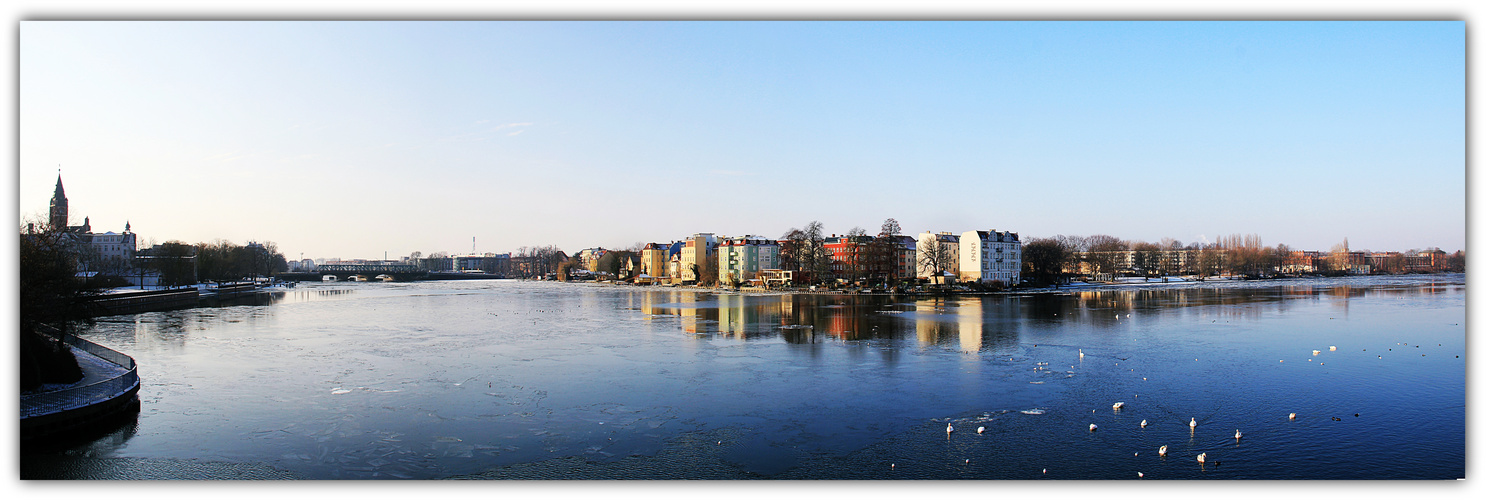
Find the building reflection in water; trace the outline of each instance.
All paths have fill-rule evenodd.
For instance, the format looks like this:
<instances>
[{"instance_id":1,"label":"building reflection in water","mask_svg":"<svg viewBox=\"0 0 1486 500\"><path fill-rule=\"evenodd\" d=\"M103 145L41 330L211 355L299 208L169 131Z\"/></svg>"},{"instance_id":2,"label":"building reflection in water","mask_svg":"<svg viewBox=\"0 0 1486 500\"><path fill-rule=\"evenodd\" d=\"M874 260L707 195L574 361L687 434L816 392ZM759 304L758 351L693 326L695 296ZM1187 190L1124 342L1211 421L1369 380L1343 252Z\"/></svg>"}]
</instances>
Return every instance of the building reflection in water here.
<instances>
[{"instance_id":1,"label":"building reflection in water","mask_svg":"<svg viewBox=\"0 0 1486 500\"><path fill-rule=\"evenodd\" d=\"M1259 319L1266 314L1283 314L1299 300L1331 299L1344 311L1349 300L1370 295L1464 293L1464 284L1444 283L1436 287L1386 287L1321 284L1311 285L1215 288L1176 287L1123 290L1086 290L1053 295L934 297L911 298L874 295L829 295L825 294L745 295L682 291L646 291L631 303L651 317L677 317L684 332L700 335L720 335L741 340L779 337L789 344L810 344L824 340L853 341L900 338L911 333L920 346L937 346L967 353L1013 355L1022 336L1031 329L1053 332L1070 325L1100 329L1123 329L1159 315L1168 319L1185 317L1200 323Z\"/></svg>"}]
</instances>

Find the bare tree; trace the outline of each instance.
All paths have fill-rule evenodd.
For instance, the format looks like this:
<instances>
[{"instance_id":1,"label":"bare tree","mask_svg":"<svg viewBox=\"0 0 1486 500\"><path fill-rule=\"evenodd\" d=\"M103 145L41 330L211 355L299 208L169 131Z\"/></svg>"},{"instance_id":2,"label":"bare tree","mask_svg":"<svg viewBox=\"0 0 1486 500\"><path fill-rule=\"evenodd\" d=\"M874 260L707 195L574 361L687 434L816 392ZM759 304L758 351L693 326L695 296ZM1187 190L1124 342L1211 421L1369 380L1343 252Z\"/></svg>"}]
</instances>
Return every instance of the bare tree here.
<instances>
[{"instance_id":1,"label":"bare tree","mask_svg":"<svg viewBox=\"0 0 1486 500\"><path fill-rule=\"evenodd\" d=\"M1349 243L1345 237L1343 242L1333 246L1326 260L1327 271L1333 274L1346 274L1351 268Z\"/></svg>"},{"instance_id":2,"label":"bare tree","mask_svg":"<svg viewBox=\"0 0 1486 500\"><path fill-rule=\"evenodd\" d=\"M943 275L954 257L950 253L950 246L940 240L940 235L932 235L918 242L916 256L916 264L919 274L927 274L934 277L931 283L937 283L942 284Z\"/></svg>"},{"instance_id":3,"label":"bare tree","mask_svg":"<svg viewBox=\"0 0 1486 500\"><path fill-rule=\"evenodd\" d=\"M1158 245L1146 242L1137 242L1130 245L1130 250L1132 253L1132 263L1134 268L1140 271L1141 275L1148 281L1154 272L1157 272L1160 267L1161 248Z\"/></svg>"},{"instance_id":4,"label":"bare tree","mask_svg":"<svg viewBox=\"0 0 1486 500\"><path fill-rule=\"evenodd\" d=\"M868 246L870 239L860 226L850 229L845 237L847 244L843 258L840 263L842 274L851 281L855 281L861 278L864 271L872 268L871 263L875 256L871 255Z\"/></svg>"},{"instance_id":5,"label":"bare tree","mask_svg":"<svg viewBox=\"0 0 1486 500\"><path fill-rule=\"evenodd\" d=\"M1112 279L1122 259L1120 253L1127 249L1125 242L1113 236L1099 234L1099 235L1090 236L1087 240L1086 262L1090 265L1091 272L1097 277L1102 274L1109 273Z\"/></svg>"},{"instance_id":6,"label":"bare tree","mask_svg":"<svg viewBox=\"0 0 1486 500\"><path fill-rule=\"evenodd\" d=\"M1068 245L1066 239L1060 236L1048 238L1030 238L1023 247L1022 254L1024 272L1036 282L1044 284L1058 284L1061 280L1065 267L1073 257L1073 251Z\"/></svg>"},{"instance_id":7,"label":"bare tree","mask_svg":"<svg viewBox=\"0 0 1486 500\"><path fill-rule=\"evenodd\" d=\"M807 244L803 251L805 269L808 274L808 280L813 283L817 282L829 275L830 267L830 259L824 247L824 227L819 221L813 221L807 224L803 232L804 240Z\"/></svg>"},{"instance_id":8,"label":"bare tree","mask_svg":"<svg viewBox=\"0 0 1486 500\"><path fill-rule=\"evenodd\" d=\"M886 218L882 224L879 233L874 241L876 249L875 254L876 273L883 278L885 284L890 285L901 277L901 262L906 249L901 239L901 226L895 218Z\"/></svg>"}]
</instances>

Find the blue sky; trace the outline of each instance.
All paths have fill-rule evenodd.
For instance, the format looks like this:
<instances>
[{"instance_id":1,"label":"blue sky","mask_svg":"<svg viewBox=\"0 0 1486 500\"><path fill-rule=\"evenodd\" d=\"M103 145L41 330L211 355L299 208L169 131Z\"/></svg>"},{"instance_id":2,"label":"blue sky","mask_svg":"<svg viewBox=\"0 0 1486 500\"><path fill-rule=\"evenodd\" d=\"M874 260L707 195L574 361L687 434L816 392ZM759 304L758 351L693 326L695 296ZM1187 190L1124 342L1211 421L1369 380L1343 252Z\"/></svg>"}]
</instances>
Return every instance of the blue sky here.
<instances>
[{"instance_id":1,"label":"blue sky","mask_svg":"<svg viewBox=\"0 0 1486 500\"><path fill-rule=\"evenodd\" d=\"M127 219L145 239L275 241L288 257L374 258L440 251L513 251L522 246L555 244L566 250L671 241L698 232L776 236L815 219L837 234L858 226L873 232L891 216L909 233L1000 228L1031 236L1107 234L1127 239L1199 241L1233 233L1258 233L1266 244L1325 250L1347 237L1353 249L1465 248L1465 22L74 22L22 21L19 30L19 216L43 216L60 165L76 222L89 215L95 230L120 230Z\"/></svg>"}]
</instances>

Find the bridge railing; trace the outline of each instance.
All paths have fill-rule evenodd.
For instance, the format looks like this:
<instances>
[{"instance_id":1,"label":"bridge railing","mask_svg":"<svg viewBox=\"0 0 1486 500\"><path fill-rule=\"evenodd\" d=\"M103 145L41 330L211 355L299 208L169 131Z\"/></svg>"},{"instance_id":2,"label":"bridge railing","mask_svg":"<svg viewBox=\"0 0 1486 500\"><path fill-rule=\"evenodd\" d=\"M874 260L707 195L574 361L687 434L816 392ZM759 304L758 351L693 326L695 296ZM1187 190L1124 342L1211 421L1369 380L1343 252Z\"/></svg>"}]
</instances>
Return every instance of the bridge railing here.
<instances>
[{"instance_id":1,"label":"bridge railing","mask_svg":"<svg viewBox=\"0 0 1486 500\"><path fill-rule=\"evenodd\" d=\"M322 273L331 272L356 272L361 273L366 272L389 273L414 273L419 272L418 266L408 265L384 265L362 264L328 264L317 266L317 270Z\"/></svg>"},{"instance_id":2,"label":"bridge railing","mask_svg":"<svg viewBox=\"0 0 1486 500\"><path fill-rule=\"evenodd\" d=\"M132 357L109 348L40 324L42 332L73 347L96 356L125 369L123 373L85 385L78 386L42 393L22 396L20 408L22 419L83 407L96 402L115 398L139 387L140 382L135 361Z\"/></svg>"}]
</instances>

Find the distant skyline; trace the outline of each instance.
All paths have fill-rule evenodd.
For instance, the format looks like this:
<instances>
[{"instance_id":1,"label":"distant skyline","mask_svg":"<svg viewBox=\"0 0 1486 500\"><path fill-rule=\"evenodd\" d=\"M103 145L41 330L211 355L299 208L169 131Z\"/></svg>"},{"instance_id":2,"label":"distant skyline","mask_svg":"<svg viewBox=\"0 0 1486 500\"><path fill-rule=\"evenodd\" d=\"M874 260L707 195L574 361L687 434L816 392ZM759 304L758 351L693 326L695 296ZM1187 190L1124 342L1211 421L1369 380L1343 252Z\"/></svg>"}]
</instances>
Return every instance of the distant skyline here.
<instances>
[{"instance_id":1,"label":"distant skyline","mask_svg":"<svg viewBox=\"0 0 1486 500\"><path fill-rule=\"evenodd\" d=\"M502 252L552 243L567 251L676 240L697 232L771 237L816 220L837 235L859 226L874 234L885 218L897 218L905 233L999 229L1031 237L1104 234L1135 240L1211 241L1228 234L1259 234L1267 244L1323 251L1347 238L1354 250L1465 249L1465 23L1460 21L1198 22L400 22L22 22L19 31L19 216L44 218L59 164L76 224L88 215L95 231L121 231L127 219L144 241L274 241L288 258L378 258L437 252Z\"/></svg>"}]
</instances>

